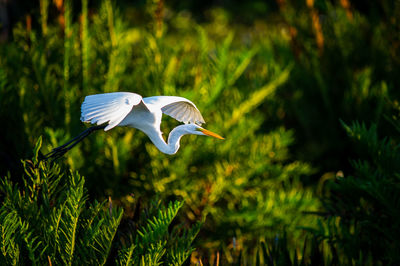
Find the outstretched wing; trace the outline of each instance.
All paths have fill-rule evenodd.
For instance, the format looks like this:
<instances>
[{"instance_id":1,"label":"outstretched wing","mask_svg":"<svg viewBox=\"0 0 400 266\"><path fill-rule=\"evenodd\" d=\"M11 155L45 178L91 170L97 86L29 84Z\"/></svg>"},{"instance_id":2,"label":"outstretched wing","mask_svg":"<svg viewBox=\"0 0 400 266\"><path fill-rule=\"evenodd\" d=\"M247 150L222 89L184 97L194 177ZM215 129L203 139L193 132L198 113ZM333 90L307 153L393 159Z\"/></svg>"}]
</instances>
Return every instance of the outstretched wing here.
<instances>
[{"instance_id":1,"label":"outstretched wing","mask_svg":"<svg viewBox=\"0 0 400 266\"><path fill-rule=\"evenodd\" d=\"M124 92L114 92L112 93L108 93L92 95L86 96L84 101L81 107L81 121L99 125L108 122L108 126L104 128L105 131L109 130L118 125L131 111L133 106L138 105L142 101L142 97L136 93Z\"/></svg>"},{"instance_id":2,"label":"outstretched wing","mask_svg":"<svg viewBox=\"0 0 400 266\"><path fill-rule=\"evenodd\" d=\"M201 124L205 122L200 112L197 108L194 103L187 99L182 97L172 96L156 96L152 97L147 97L142 99L145 104L156 106L161 109L164 114L168 115L181 122L188 123L192 123Z\"/></svg>"}]
</instances>

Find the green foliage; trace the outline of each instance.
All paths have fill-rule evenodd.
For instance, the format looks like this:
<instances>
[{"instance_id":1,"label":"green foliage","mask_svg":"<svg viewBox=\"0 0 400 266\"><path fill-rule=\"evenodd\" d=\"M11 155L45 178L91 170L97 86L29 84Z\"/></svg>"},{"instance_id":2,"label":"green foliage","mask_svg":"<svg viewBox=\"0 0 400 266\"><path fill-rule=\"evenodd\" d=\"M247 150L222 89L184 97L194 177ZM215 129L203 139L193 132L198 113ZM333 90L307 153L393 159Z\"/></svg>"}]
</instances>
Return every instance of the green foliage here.
<instances>
[{"instance_id":1,"label":"green foliage","mask_svg":"<svg viewBox=\"0 0 400 266\"><path fill-rule=\"evenodd\" d=\"M287 237L285 233L280 239L278 235L275 240L269 240L268 244L264 241L260 243L252 256L247 256L241 253L238 258L238 262L242 265L249 261L253 265L271 265L269 266L278 265L329 265L334 262L331 257L330 257L324 253L323 244L318 244L315 237L311 241L305 240L303 246L299 252L297 249L292 250L287 242ZM309 247L306 245L312 245Z\"/></svg>"},{"instance_id":2,"label":"green foliage","mask_svg":"<svg viewBox=\"0 0 400 266\"><path fill-rule=\"evenodd\" d=\"M295 121L294 126L298 129L299 151L299 157L329 171L336 169L343 169L348 163L348 156L341 156L348 153L347 149L348 141L343 141L344 135L338 119L349 121L359 120L379 124L382 115L391 111L386 99L398 99L399 95L397 88L400 84L396 78L399 67L399 55L395 55L393 43L390 43L391 36L398 36L398 31L393 28L395 21L390 22L383 19L373 20L373 15L368 13L356 3L351 3L348 9L332 4L328 1L315 1L313 9L317 12L324 41L322 50L316 47L315 31L311 33L310 29L315 30L311 9L302 10L302 15L298 15L298 6L288 5L284 13L285 19L293 28L291 42L294 52L295 64L289 80L281 91L283 97L287 97L283 104L289 121ZM384 1L383 6L371 4L369 12L373 13L374 8L381 8L388 17L398 17L400 9L394 7L390 1ZM287 49L286 44L276 43L280 49ZM289 63L293 62L293 57L284 58Z\"/></svg>"},{"instance_id":3,"label":"green foliage","mask_svg":"<svg viewBox=\"0 0 400 266\"><path fill-rule=\"evenodd\" d=\"M37 143L32 161L28 160L23 161L25 174L22 180L24 185L21 190L10 181L10 177L3 179L1 185L1 191L4 198L4 202L1 208L1 218L0 225L2 229L1 240L3 244L2 261L7 264L14 262L23 263L43 264L50 263L71 265L86 261L90 264L104 264L109 254L110 247L122 215L122 209L116 209L108 215L98 214L104 204L97 203L86 209L87 198L84 186L84 179L77 173L72 172L67 175L62 174L58 165L54 164L50 165L38 159L38 153L41 146L41 138Z\"/></svg>"},{"instance_id":4,"label":"green foliage","mask_svg":"<svg viewBox=\"0 0 400 266\"><path fill-rule=\"evenodd\" d=\"M0 208L0 240L1 246L0 261L2 265L29 264L39 265L52 264L78 265L82 264L93 265L104 265L110 258L112 248L122 245L115 238L123 213L122 208L106 208L106 202L98 202L88 203L88 198L84 184L84 178L77 173L71 172L64 176L57 164L49 164L39 159L39 152L42 142L41 137L35 146L33 159L23 161L25 173L22 179L24 185L21 189L12 183L9 176L1 181L0 188L3 204ZM183 204L176 201L165 208L159 205L153 207L157 214L141 218L141 223L126 235L135 240L131 244L118 250L118 254L115 258L118 265L158 265L162 263L166 265L182 265L194 249L190 246L200 228L201 222L189 229L185 229L181 226L170 227L172 222Z\"/></svg>"},{"instance_id":5,"label":"green foliage","mask_svg":"<svg viewBox=\"0 0 400 266\"><path fill-rule=\"evenodd\" d=\"M279 263L281 254L290 258L301 257L299 243L315 243L323 254L324 263L365 263L378 261L383 256L394 256L395 244L383 252L381 248L365 253L382 233L380 224L392 222L397 190L398 155L393 151L398 139L394 138L382 140L376 136L389 136L391 126L384 117L399 127L389 114L393 105L398 105L400 57L398 46L400 6L396 1L381 1L364 5L348 1L237 1L233 4L218 1L218 7L187 1L147 1L133 4L128 1L62 1L62 6L56 8L56 1L41 0L38 8L31 10L13 25L8 40L0 43L0 117L3 129L0 145L0 175L8 175L9 195L24 211L14 211L14 207L2 213L5 246L2 251L10 262L39 260L38 264L47 263L46 253L54 263L73 264L78 258L87 263L182 263L191 251L191 242L198 231L198 220L205 220L198 238L198 261L221 253L221 263L262 262L260 242L264 241L268 247L274 247L274 236L288 232L281 250L264 255ZM116 128L109 132L97 132L66 154L59 163L72 171L64 175L56 166L43 164L45 171L39 171L42 163L25 161L21 168L19 158L29 158L37 138L43 134L43 154L66 142L85 128L80 121L80 105L87 94L131 90L144 96L175 95L186 97L196 103L207 122L206 127L225 136L223 141L197 136L183 137L180 151L174 157L161 154L143 133L133 129ZM138 218L141 209L139 201L150 202L157 194L161 202L183 199L185 206L170 205L164 212L179 213L177 219L189 231L171 231L171 219L155 211L143 218ZM377 125L367 129L360 125L346 126L348 132L361 140L352 147L341 126L340 119ZM117 207L106 213L105 194L126 210L121 219ZM161 130L167 134L178 122L165 116ZM132 235L115 227L119 224L135 224ZM51 232L32 230L42 223L54 225ZM51 214L45 222L33 215L41 209ZM305 228L313 232L316 238L307 242ZM27 168L25 186L17 179ZM355 149L360 150L360 159L349 163L347 158L356 158ZM326 221L319 221L314 214L327 213ZM337 178L331 187L323 184L332 176ZM64 246L56 248L55 241L63 241ZM382 215L371 216L381 207ZM43 186L52 193L43 195ZM87 177L85 183L76 171ZM303 256L308 257L315 253L306 251ZM305 264L319 261L303 259ZM88 197L101 201L89 203ZM107 240L117 238L118 245ZM89 250L80 250L81 246L90 246Z\"/></svg>"},{"instance_id":6,"label":"green foliage","mask_svg":"<svg viewBox=\"0 0 400 266\"><path fill-rule=\"evenodd\" d=\"M271 55L275 52L271 43L251 43L250 47L245 47L236 41L240 35L230 28L218 12L214 12L215 20L201 26L183 14L179 14L165 25L171 33L160 36L143 28L128 27L121 13L109 0L102 2L98 11L89 18L86 9L87 2L82 2L82 25L74 21L72 14L77 7L72 5L72 1L65 1L65 25L63 29L48 26L49 35L40 39L41 32L31 31L29 37L21 26L16 28L14 34L17 41L4 49L14 51L24 50L24 55L19 57L21 66L25 60L34 71L23 73L6 59L4 63L9 69L6 78L14 71L16 82L11 86L20 87L20 105L26 133L32 138L46 132L45 151L59 145L83 129L79 120L80 104L85 95L94 93L126 90L136 92L144 96L159 95L179 95L190 99L197 104L209 124L210 129L223 134L227 138L223 142L193 136L182 139L182 147L177 156L167 158L157 150L144 134L136 130L116 129L109 133L100 133L85 140L83 145L72 150L66 156L65 161L71 169L78 170L86 176L95 176L86 182L89 192L95 197L106 194L124 200L130 192L148 199L158 193L164 200L180 197L186 201L182 219L188 223L193 223L207 216L204 227L208 235L203 241L211 241L213 248L227 247L226 240L236 237L252 245L260 237L274 235L276 230L287 229L296 239L302 232L295 232L297 226L314 223L311 216L303 217L302 212L308 210L316 210L319 205L311 189L302 184L302 178L313 174L311 165L292 158L289 153L289 148L294 142L294 133L281 126L272 126L265 133L266 113L273 115L277 108L273 103L267 111L260 107L265 103L277 102L276 91L289 80L294 64L283 66ZM75 205L67 204L65 208L73 215L80 210L78 200ZM177 124L171 119L166 119L163 130L167 132ZM64 34L64 40L57 37L61 29ZM38 106L30 105L33 101ZM77 30L82 26L82 32ZM36 87L37 91L29 89Z\"/></svg>"},{"instance_id":7,"label":"green foliage","mask_svg":"<svg viewBox=\"0 0 400 266\"><path fill-rule=\"evenodd\" d=\"M400 261L398 251L400 247L397 240L399 235L400 203L399 191L400 187L399 177L400 171L400 155L398 141L387 137L380 139L378 135L377 126L372 124L368 129L365 124L356 122L349 125L342 123L349 136L354 140L359 159L352 160L353 171L344 177L338 176L327 184L327 196L323 200L327 220L314 234L323 239L328 239L330 244L342 254L342 263L349 264L354 261L363 264L383 264L387 265L396 264Z\"/></svg>"},{"instance_id":8,"label":"green foliage","mask_svg":"<svg viewBox=\"0 0 400 266\"><path fill-rule=\"evenodd\" d=\"M181 226L175 227L169 232L169 228L178 211L184 205L177 201L169 204L167 208L160 206L160 202L153 202L146 213L140 217L139 221L131 221L129 228L140 228L137 232L137 234L130 237L122 237L123 242L131 242L128 244L124 244L118 255L116 263L119 265L182 265L194 250L190 245L200 230L201 222L197 223L189 229L185 229Z\"/></svg>"}]
</instances>

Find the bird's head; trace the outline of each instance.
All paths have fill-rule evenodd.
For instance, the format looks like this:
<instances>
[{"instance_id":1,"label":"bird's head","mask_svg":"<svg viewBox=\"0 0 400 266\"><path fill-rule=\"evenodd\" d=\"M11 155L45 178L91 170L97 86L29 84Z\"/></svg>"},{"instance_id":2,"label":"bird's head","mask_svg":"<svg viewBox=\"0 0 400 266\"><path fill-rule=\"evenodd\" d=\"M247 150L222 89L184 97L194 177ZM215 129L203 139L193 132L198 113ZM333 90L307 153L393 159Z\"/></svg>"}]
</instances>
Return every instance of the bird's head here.
<instances>
[{"instance_id":1,"label":"bird's head","mask_svg":"<svg viewBox=\"0 0 400 266\"><path fill-rule=\"evenodd\" d=\"M201 135L210 136L219 139L224 139L223 137L215 133L203 128L200 126L196 124L187 124L185 125L184 126L187 133L188 134Z\"/></svg>"}]
</instances>

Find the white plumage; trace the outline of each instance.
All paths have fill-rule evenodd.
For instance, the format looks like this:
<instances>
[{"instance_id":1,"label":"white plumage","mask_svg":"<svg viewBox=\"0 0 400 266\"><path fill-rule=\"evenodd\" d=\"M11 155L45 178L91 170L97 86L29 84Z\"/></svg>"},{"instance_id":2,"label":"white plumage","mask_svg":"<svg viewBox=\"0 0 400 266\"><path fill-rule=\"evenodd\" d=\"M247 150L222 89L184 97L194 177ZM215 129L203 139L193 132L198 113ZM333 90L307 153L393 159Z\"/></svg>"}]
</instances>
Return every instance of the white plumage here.
<instances>
[{"instance_id":1,"label":"white plumage","mask_svg":"<svg viewBox=\"0 0 400 266\"><path fill-rule=\"evenodd\" d=\"M135 110L141 102L147 108L149 112L154 109L161 109L162 113L168 115L181 122L201 124L205 122L200 112L194 104L186 98L174 96L156 96L144 98L135 93L125 92L116 92L112 93L106 93L86 96L86 97L81 107L81 121L99 125L108 122L108 126L104 130L106 131L111 129L116 126L127 117L130 112L135 112Z\"/></svg>"},{"instance_id":2,"label":"white plumage","mask_svg":"<svg viewBox=\"0 0 400 266\"><path fill-rule=\"evenodd\" d=\"M143 98L139 95L135 93L125 92L114 92L112 93L106 93L87 96L81 106L81 121L94 124L100 125L108 123L104 130L106 131L118 126L127 126L136 128L146 133L159 150L168 154L174 154L179 148L179 141L181 137L186 134L207 135L222 139L222 137L199 126L205 122L200 112L194 104L186 98L174 96L156 96ZM168 115L185 124L174 128L169 135L168 144L163 140L160 128L162 113Z\"/></svg>"},{"instance_id":3,"label":"white plumage","mask_svg":"<svg viewBox=\"0 0 400 266\"><path fill-rule=\"evenodd\" d=\"M161 107L162 113L168 115L181 122L188 123L194 123L201 124L205 123L205 122L200 112L197 108L194 103L185 98L181 97L173 96L155 96L143 98L143 102L148 105L153 105L159 107Z\"/></svg>"},{"instance_id":4,"label":"white plumage","mask_svg":"<svg viewBox=\"0 0 400 266\"><path fill-rule=\"evenodd\" d=\"M125 92L113 92L86 96L81 108L81 121L98 125L90 127L73 139L64 144L54 149L49 153L43 157L45 160L52 159L54 160L62 156L94 131L101 129L107 131L117 126L127 126L139 129L146 134L160 151L167 154L175 154L180 146L180 139L183 135L190 134L211 136L220 139L224 139L217 134L203 128L200 125L205 122L200 112L195 105L189 100L182 97L172 96L158 96L143 98L139 95L135 93ZM163 138L160 128L162 113L170 116L186 124L174 128L170 133L167 144Z\"/></svg>"}]
</instances>

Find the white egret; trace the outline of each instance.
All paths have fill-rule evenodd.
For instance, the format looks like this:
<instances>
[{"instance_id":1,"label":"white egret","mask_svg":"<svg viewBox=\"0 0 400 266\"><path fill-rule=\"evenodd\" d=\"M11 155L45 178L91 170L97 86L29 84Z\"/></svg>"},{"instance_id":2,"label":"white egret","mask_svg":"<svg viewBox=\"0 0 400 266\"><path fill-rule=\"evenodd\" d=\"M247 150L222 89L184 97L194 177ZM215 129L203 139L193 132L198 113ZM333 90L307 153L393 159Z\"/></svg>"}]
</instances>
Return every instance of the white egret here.
<instances>
[{"instance_id":1,"label":"white egret","mask_svg":"<svg viewBox=\"0 0 400 266\"><path fill-rule=\"evenodd\" d=\"M186 98L174 96L157 96L142 98L139 94L128 92L113 92L86 96L81 108L81 121L98 125L89 128L67 143L52 150L49 154L44 157L47 159L60 157L90 134L96 130L103 129L107 131L117 126L126 126L136 128L144 132L161 152L168 154L175 154L178 150L180 146L180 140L183 135L190 134L211 136L222 140L222 136L200 127L205 122L200 112L194 104ZM185 124L176 127L170 132L167 144L163 138L160 128L163 113Z\"/></svg>"}]
</instances>

